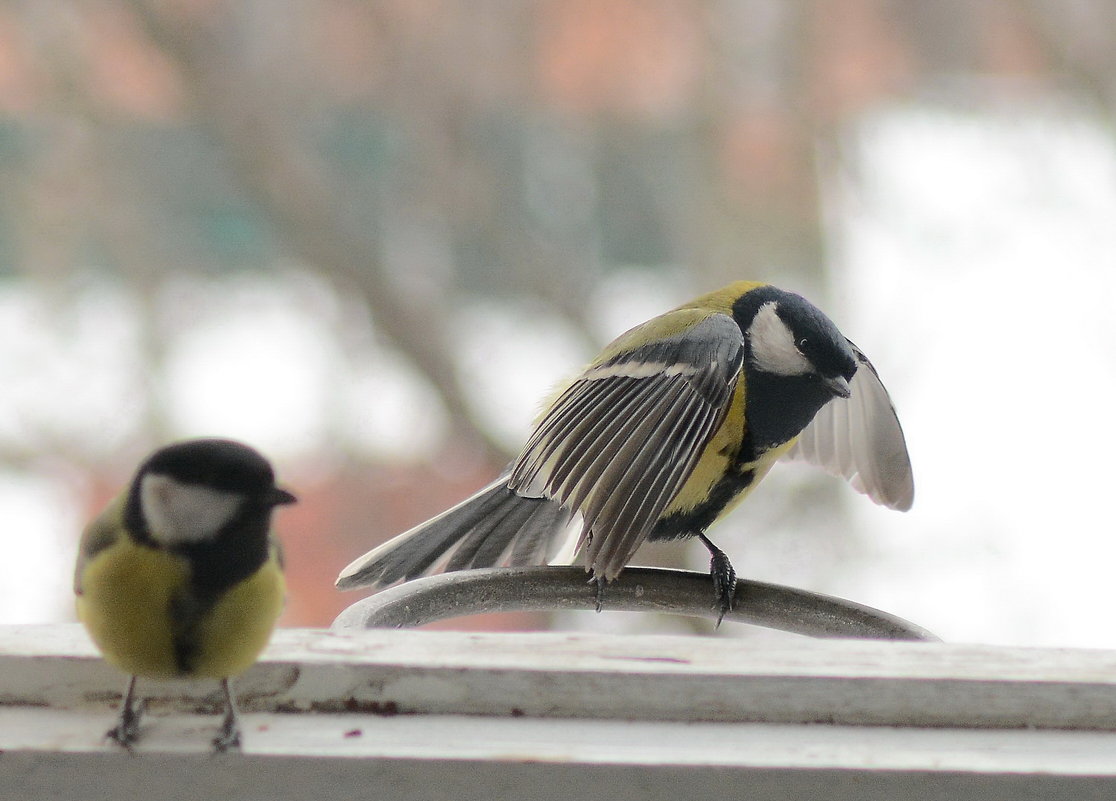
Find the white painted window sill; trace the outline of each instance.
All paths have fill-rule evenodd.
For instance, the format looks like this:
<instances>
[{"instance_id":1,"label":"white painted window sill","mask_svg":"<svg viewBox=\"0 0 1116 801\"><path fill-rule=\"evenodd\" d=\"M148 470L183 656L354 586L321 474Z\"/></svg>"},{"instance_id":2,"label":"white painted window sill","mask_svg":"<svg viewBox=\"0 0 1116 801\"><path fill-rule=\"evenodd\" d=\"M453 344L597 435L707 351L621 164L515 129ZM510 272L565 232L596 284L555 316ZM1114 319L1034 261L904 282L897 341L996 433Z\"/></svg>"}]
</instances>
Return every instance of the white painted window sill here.
<instances>
[{"instance_id":1,"label":"white painted window sill","mask_svg":"<svg viewBox=\"0 0 1116 801\"><path fill-rule=\"evenodd\" d=\"M245 743L242 752L213 756L208 747L219 721L217 683L141 683L141 691L153 697L140 745L132 756L104 742L126 679L101 661L78 625L0 628L0 797L24 799L314 799L325 798L444 799L671 799L709 798L786 799L1083 799L1116 797L1116 652L834 640L761 647L730 639L541 633L513 634L404 631L279 630L260 663L237 681Z\"/></svg>"}]
</instances>

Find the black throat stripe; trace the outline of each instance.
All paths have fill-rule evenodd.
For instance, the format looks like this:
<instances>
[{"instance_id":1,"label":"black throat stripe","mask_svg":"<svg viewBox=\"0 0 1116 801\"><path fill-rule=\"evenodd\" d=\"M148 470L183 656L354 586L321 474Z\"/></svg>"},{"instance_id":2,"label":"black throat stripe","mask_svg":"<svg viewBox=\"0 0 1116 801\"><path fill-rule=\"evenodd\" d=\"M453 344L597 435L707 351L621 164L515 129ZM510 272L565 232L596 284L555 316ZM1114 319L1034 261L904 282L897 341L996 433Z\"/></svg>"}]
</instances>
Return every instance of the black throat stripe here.
<instances>
[{"instance_id":1,"label":"black throat stripe","mask_svg":"<svg viewBox=\"0 0 1116 801\"><path fill-rule=\"evenodd\" d=\"M811 422L817 413L833 396L816 375L778 376L756 370L749 370L747 374L746 417L749 437L754 453L759 454L793 439Z\"/></svg>"},{"instance_id":2,"label":"black throat stripe","mask_svg":"<svg viewBox=\"0 0 1116 801\"><path fill-rule=\"evenodd\" d=\"M732 468L718 480L705 500L693 509L676 513L660 518L648 536L650 540L667 540L694 536L705 531L718 517L726 506L740 493L749 487L754 480L755 475L752 469L740 471L736 467L743 462L737 460Z\"/></svg>"},{"instance_id":3,"label":"black throat stripe","mask_svg":"<svg viewBox=\"0 0 1116 801\"><path fill-rule=\"evenodd\" d=\"M175 553L186 559L190 567L190 581L171 601L169 611L173 623L176 664L181 673L191 673L198 654L199 644L198 627L208 613L227 591L259 570L269 558L270 544L269 538L270 508L254 509L248 508L236 516L211 540L179 546L173 549Z\"/></svg>"}]
</instances>

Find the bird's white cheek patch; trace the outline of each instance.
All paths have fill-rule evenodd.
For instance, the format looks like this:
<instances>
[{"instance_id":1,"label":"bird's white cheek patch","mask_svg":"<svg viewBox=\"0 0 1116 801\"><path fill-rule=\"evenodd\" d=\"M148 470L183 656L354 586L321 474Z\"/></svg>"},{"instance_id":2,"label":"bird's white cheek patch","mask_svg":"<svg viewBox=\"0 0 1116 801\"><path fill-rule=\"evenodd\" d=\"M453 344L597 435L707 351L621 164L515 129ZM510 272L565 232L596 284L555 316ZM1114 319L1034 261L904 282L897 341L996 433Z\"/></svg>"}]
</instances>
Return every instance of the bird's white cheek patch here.
<instances>
[{"instance_id":1,"label":"bird's white cheek patch","mask_svg":"<svg viewBox=\"0 0 1116 801\"><path fill-rule=\"evenodd\" d=\"M238 509L241 499L238 494L180 482L166 475L150 474L142 479L140 489L141 508L153 539L168 544L198 542L211 538L229 522Z\"/></svg>"},{"instance_id":2,"label":"bird's white cheek patch","mask_svg":"<svg viewBox=\"0 0 1116 801\"><path fill-rule=\"evenodd\" d=\"M812 371L812 366L795 345L793 334L778 315L775 302L769 302L760 307L748 330L748 337L750 341L753 365L761 371L785 376L806 374Z\"/></svg>"}]
</instances>

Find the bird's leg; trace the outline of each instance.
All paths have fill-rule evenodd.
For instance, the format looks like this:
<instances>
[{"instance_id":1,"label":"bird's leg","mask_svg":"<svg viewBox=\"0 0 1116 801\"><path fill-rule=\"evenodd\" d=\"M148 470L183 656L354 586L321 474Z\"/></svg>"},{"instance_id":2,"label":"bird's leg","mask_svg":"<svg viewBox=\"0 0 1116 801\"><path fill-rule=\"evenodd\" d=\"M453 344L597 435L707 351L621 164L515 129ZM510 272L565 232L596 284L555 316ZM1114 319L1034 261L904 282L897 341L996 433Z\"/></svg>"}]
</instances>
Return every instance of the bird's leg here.
<instances>
[{"instance_id":1,"label":"bird's leg","mask_svg":"<svg viewBox=\"0 0 1116 801\"><path fill-rule=\"evenodd\" d=\"M137 705L135 701L135 692L137 681L137 676L133 675L130 679L125 693L119 718L117 725L106 733L105 737L131 752L133 744L139 740L139 723L146 706L146 701L142 701Z\"/></svg>"},{"instance_id":2,"label":"bird's leg","mask_svg":"<svg viewBox=\"0 0 1116 801\"><path fill-rule=\"evenodd\" d=\"M595 611L599 613L602 612L605 588L607 582L604 576L594 575L590 578L588 583L595 584L596 594L596 606Z\"/></svg>"},{"instance_id":3,"label":"bird's leg","mask_svg":"<svg viewBox=\"0 0 1116 801\"><path fill-rule=\"evenodd\" d=\"M215 752L223 752L231 748L240 748L241 742L236 705L230 678L223 678L222 682L226 703L226 710L219 735L211 742Z\"/></svg>"},{"instance_id":4,"label":"bird's leg","mask_svg":"<svg viewBox=\"0 0 1116 801\"><path fill-rule=\"evenodd\" d=\"M719 626L725 614L733 608L737 580L735 571L727 555L713 544L704 534L698 533L698 537L711 553L710 572L720 611L716 626Z\"/></svg>"}]
</instances>

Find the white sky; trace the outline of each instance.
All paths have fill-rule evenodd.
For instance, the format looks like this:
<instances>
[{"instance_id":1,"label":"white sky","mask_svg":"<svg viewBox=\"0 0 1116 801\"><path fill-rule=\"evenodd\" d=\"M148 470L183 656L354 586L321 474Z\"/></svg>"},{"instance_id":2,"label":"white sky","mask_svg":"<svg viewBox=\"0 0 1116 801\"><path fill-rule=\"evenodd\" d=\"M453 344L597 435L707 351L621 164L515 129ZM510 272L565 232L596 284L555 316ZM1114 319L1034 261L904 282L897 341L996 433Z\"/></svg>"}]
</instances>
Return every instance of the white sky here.
<instances>
[{"instance_id":1,"label":"white sky","mask_svg":"<svg viewBox=\"0 0 1116 801\"><path fill-rule=\"evenodd\" d=\"M1109 626L1109 576L1114 555L1107 495L1116 440L1109 411L1116 387L1116 150L1105 131L1055 109L1046 116L980 115L905 108L880 113L851 138L846 170L828 198L836 264L829 313L872 358L898 404L916 472L916 508L906 516L878 509L858 495L848 502L856 524L866 531L855 559L814 575L804 563L829 557L794 550L793 543L748 545L734 560L746 575L836 594L902 615L951 640L1012 644L1116 647L1116 628ZM354 314L312 278L292 270L274 284L243 277L217 286L183 281L167 289L166 314L195 323L171 348L164 385L172 425L180 436L218 433L251 441L282 464L328 441L395 458L426 456L443 433L444 421L429 389L406 363L368 336L352 335ZM142 338L126 292L95 286L77 300L59 331L49 301L9 282L0 295L0 445L17 446L45 432L96 454L124 439L143 383L131 358ZM582 344L545 310L485 304L461 310L462 366L475 376L476 403L499 436L517 446L549 387L586 359ZM32 473L0 473L0 507L8 536L0 571L0 623L67 620L77 481L54 483ZM690 293L677 285L621 276L607 283L598 301L603 339L661 311ZM748 524L751 499L741 511L743 529L768 523L761 501ZM767 480L793 483L795 467Z\"/></svg>"}]
</instances>

